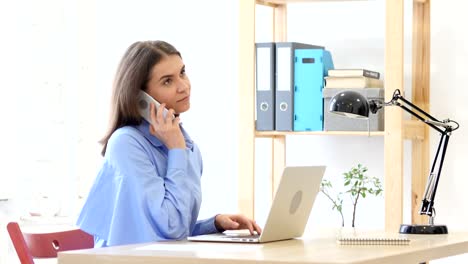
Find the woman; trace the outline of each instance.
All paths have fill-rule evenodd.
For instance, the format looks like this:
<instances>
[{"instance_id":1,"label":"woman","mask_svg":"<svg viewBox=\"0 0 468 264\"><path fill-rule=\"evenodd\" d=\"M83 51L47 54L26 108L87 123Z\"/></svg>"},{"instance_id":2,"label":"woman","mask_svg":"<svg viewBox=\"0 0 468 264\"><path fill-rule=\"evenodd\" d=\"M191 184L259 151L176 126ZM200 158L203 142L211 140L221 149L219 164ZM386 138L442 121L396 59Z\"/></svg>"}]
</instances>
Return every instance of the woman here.
<instances>
[{"instance_id":1,"label":"woman","mask_svg":"<svg viewBox=\"0 0 468 264\"><path fill-rule=\"evenodd\" d=\"M180 53L169 43L161 41L136 42L128 48L119 65L114 83L110 129L102 140L104 161L77 221L78 227L95 236L95 247L99 247L164 240L179 240L191 235L195 235L219 232L236 229L249 229L251 233L260 233L261 229L254 221L242 215L231 215L219 214L209 219L197 221L201 200L201 188L202 160L200 151L180 124L180 114L190 109L191 88ZM138 95L143 90L162 104L157 108L151 105L151 124L139 115L137 104ZM163 108L168 109L168 113L163 115Z\"/></svg>"}]
</instances>

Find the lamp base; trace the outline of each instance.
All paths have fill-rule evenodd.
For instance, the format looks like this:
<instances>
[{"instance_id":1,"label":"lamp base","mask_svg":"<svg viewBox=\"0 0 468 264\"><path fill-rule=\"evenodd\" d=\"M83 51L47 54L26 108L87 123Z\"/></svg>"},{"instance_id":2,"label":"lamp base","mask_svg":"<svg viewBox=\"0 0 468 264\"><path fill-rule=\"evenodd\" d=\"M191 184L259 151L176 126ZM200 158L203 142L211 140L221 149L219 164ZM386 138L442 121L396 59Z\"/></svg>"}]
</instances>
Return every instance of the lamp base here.
<instances>
[{"instance_id":1,"label":"lamp base","mask_svg":"<svg viewBox=\"0 0 468 264\"><path fill-rule=\"evenodd\" d=\"M404 234L448 234L448 230L447 226L443 225L409 225L402 224L400 227L399 233Z\"/></svg>"}]
</instances>

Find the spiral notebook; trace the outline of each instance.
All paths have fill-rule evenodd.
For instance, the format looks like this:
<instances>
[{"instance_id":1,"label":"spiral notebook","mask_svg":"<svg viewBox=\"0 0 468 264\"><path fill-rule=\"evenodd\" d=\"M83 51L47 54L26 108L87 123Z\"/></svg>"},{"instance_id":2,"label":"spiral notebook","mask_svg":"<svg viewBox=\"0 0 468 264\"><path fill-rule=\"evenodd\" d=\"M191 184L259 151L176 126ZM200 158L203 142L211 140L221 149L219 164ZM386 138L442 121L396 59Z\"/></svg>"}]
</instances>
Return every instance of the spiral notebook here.
<instances>
[{"instance_id":1,"label":"spiral notebook","mask_svg":"<svg viewBox=\"0 0 468 264\"><path fill-rule=\"evenodd\" d=\"M338 237L337 239L337 243L341 245L409 245L410 241L411 240L405 237L355 237L351 236L349 237Z\"/></svg>"}]
</instances>

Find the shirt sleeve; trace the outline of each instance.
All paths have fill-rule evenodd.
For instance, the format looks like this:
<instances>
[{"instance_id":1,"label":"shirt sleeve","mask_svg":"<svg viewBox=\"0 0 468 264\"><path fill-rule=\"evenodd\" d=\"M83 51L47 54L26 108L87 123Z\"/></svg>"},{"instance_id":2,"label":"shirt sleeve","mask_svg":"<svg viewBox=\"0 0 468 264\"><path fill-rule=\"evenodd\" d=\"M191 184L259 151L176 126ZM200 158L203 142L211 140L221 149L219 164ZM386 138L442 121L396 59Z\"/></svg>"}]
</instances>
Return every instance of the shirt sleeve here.
<instances>
[{"instance_id":1,"label":"shirt sleeve","mask_svg":"<svg viewBox=\"0 0 468 264\"><path fill-rule=\"evenodd\" d=\"M207 219L202 220L198 220L196 224L195 223L195 227L193 230L191 235L193 236L207 234L215 233L219 232L215 226L215 216L212 217Z\"/></svg>"}]
</instances>

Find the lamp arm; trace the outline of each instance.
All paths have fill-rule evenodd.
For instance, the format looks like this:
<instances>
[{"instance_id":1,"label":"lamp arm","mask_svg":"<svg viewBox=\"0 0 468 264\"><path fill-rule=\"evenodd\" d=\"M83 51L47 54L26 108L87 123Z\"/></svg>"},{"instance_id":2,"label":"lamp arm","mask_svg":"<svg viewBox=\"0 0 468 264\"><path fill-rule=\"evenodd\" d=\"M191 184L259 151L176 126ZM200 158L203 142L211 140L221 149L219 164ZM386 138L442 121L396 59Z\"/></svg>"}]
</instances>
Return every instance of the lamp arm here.
<instances>
[{"instance_id":1,"label":"lamp arm","mask_svg":"<svg viewBox=\"0 0 468 264\"><path fill-rule=\"evenodd\" d=\"M458 123L448 119L443 121L440 121L425 111L404 98L401 94L400 90L396 89L391 100L388 102L384 102L377 100L370 100L369 104L371 112L375 114L380 109L385 106L398 106L415 117L421 121L425 123L440 133L443 133L443 131L440 127L451 127L451 122L456 123L457 127L454 130L458 127ZM410 109L407 105L411 107Z\"/></svg>"},{"instance_id":2,"label":"lamp arm","mask_svg":"<svg viewBox=\"0 0 468 264\"><path fill-rule=\"evenodd\" d=\"M433 162L426 186L421 206L419 213L422 215L427 215L431 217L431 218L435 216L434 202L437 189L442 169L449 140L450 133L442 133L439 143Z\"/></svg>"},{"instance_id":3,"label":"lamp arm","mask_svg":"<svg viewBox=\"0 0 468 264\"><path fill-rule=\"evenodd\" d=\"M434 215L435 217L434 201L446 153L449 140L451 133L459 127L459 124L455 121L447 119L443 121L440 121L406 99L402 96L400 90L396 89L394 93L392 100L384 105L395 105L401 108L437 131L441 134L441 137L439 143L432 165L426 186L422 203L419 213L422 215L428 215L430 218L430 223L432 226ZM452 129L452 123L457 125ZM411 107L410 109L407 105Z\"/></svg>"},{"instance_id":4,"label":"lamp arm","mask_svg":"<svg viewBox=\"0 0 468 264\"><path fill-rule=\"evenodd\" d=\"M440 133L444 133L442 129L438 127L439 126L437 125L446 127L445 123L440 121L422 109L404 98L401 94L399 89L398 89L394 92L392 100L387 104L391 105L395 105L398 106L418 119L431 127L436 130ZM412 109L409 108L405 105L409 105ZM416 108L417 112L412 110ZM402 104L399 101L405 102ZM418 112L422 114L422 115L418 114Z\"/></svg>"},{"instance_id":5,"label":"lamp arm","mask_svg":"<svg viewBox=\"0 0 468 264\"><path fill-rule=\"evenodd\" d=\"M370 104L370 108L373 113L375 113L381 108L385 106L398 106L403 109L407 112L421 121L425 123L440 133L451 133L459 128L459 123L453 120L447 119L441 121L437 119L419 107L415 105L403 97L399 89L396 89L391 100L388 102L374 101ZM411 109L407 107L407 105L411 107Z\"/></svg>"}]
</instances>

